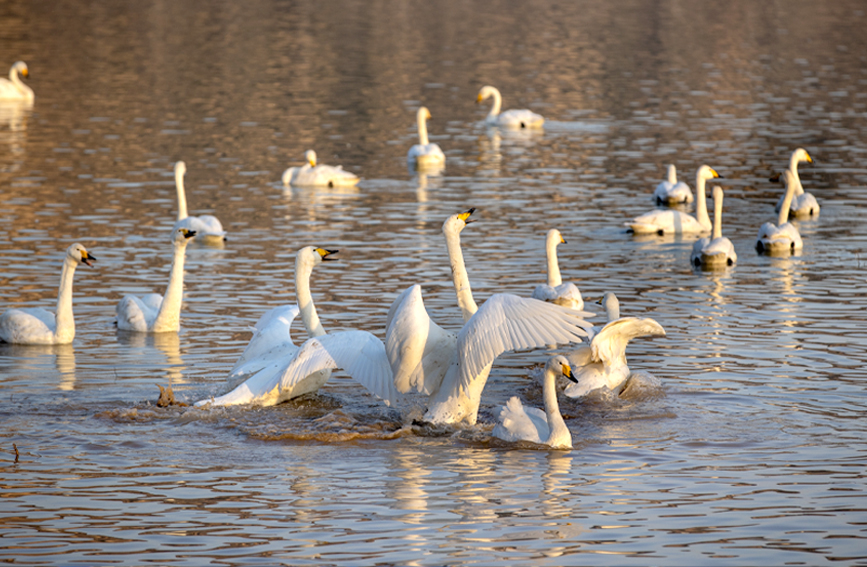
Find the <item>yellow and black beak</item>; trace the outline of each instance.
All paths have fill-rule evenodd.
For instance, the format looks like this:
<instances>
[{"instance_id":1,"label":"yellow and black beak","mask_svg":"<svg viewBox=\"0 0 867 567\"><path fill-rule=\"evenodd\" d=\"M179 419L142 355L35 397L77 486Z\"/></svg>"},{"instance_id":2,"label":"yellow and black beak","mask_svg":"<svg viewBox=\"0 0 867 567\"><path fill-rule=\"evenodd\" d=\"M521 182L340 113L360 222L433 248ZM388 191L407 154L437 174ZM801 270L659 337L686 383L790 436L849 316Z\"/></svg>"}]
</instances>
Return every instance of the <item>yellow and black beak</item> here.
<instances>
[{"instance_id":1,"label":"yellow and black beak","mask_svg":"<svg viewBox=\"0 0 867 567\"><path fill-rule=\"evenodd\" d=\"M484 99L481 94L480 92L477 96L476 104L477 102L477 104L482 102Z\"/></svg>"},{"instance_id":2,"label":"yellow and black beak","mask_svg":"<svg viewBox=\"0 0 867 567\"><path fill-rule=\"evenodd\" d=\"M338 250L329 250L322 248L315 248L316 252L319 253L323 261L334 261L339 260L336 258L330 258L330 256L339 252Z\"/></svg>"},{"instance_id":3,"label":"yellow and black beak","mask_svg":"<svg viewBox=\"0 0 867 567\"><path fill-rule=\"evenodd\" d=\"M711 168L711 172L712 172L714 178L725 178L719 174L715 169Z\"/></svg>"},{"instance_id":4,"label":"yellow and black beak","mask_svg":"<svg viewBox=\"0 0 867 567\"><path fill-rule=\"evenodd\" d=\"M561 238L560 236L561 240L559 241L564 244L568 243L567 242L562 236L561 234Z\"/></svg>"},{"instance_id":5,"label":"yellow and black beak","mask_svg":"<svg viewBox=\"0 0 867 567\"><path fill-rule=\"evenodd\" d=\"M470 216L474 213L476 209L474 207L464 212L459 214L458 217L459 218L465 222L465 224L469 224L475 221L469 220L468 220Z\"/></svg>"},{"instance_id":6,"label":"yellow and black beak","mask_svg":"<svg viewBox=\"0 0 867 567\"><path fill-rule=\"evenodd\" d=\"M574 376L569 365L565 364L561 364L562 368L561 369L564 376L571 381L575 383L579 382L578 381Z\"/></svg>"},{"instance_id":7,"label":"yellow and black beak","mask_svg":"<svg viewBox=\"0 0 867 567\"><path fill-rule=\"evenodd\" d=\"M813 164L814 162L812 158L806 150L805 150L804 154L805 153L807 160L808 163Z\"/></svg>"},{"instance_id":8,"label":"yellow and black beak","mask_svg":"<svg viewBox=\"0 0 867 567\"><path fill-rule=\"evenodd\" d=\"M196 236L197 232L193 230L183 229L181 229L183 236L188 239L192 238Z\"/></svg>"},{"instance_id":9,"label":"yellow and black beak","mask_svg":"<svg viewBox=\"0 0 867 567\"><path fill-rule=\"evenodd\" d=\"M91 267L94 266L92 262L96 261L96 257L89 253L85 250L81 250L81 262Z\"/></svg>"},{"instance_id":10,"label":"yellow and black beak","mask_svg":"<svg viewBox=\"0 0 867 567\"><path fill-rule=\"evenodd\" d=\"M21 71L21 75L26 78L30 77L29 76L29 70L25 68Z\"/></svg>"}]
</instances>

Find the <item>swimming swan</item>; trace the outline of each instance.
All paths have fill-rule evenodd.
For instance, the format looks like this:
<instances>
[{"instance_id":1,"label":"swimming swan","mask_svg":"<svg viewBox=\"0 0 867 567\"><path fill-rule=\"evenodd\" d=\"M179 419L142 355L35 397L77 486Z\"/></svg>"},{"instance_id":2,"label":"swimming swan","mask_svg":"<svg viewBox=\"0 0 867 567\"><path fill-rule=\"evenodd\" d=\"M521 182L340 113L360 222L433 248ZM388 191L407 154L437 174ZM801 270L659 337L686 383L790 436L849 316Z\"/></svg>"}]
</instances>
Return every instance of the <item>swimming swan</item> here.
<instances>
[{"instance_id":1,"label":"swimming swan","mask_svg":"<svg viewBox=\"0 0 867 567\"><path fill-rule=\"evenodd\" d=\"M650 234L655 233L661 235L669 233L681 234L709 232L711 228L711 222L708 216L706 205L705 184L706 180L720 177L718 173L707 165L703 165L696 172L696 190L697 194L696 209L696 217L679 211L657 209L644 214L624 224L635 234Z\"/></svg>"},{"instance_id":2,"label":"swimming swan","mask_svg":"<svg viewBox=\"0 0 867 567\"><path fill-rule=\"evenodd\" d=\"M818 216L820 211L819 205L815 197L811 194L804 191L799 177L798 168L800 162L814 163L811 157L804 148L797 148L790 157L789 170L792 173L796 183L794 195L790 208L789 216L798 217L805 217ZM785 192L778 201L775 208L775 212L779 212L785 198ZM778 179L772 178L772 182Z\"/></svg>"},{"instance_id":3,"label":"swimming swan","mask_svg":"<svg viewBox=\"0 0 867 567\"><path fill-rule=\"evenodd\" d=\"M715 186L713 189L714 215L712 238L704 237L694 243L690 262L696 267L714 268L734 265L738 259L732 243L728 238L722 236L721 230L723 199L723 192L720 186Z\"/></svg>"},{"instance_id":4,"label":"swimming swan","mask_svg":"<svg viewBox=\"0 0 867 567\"><path fill-rule=\"evenodd\" d=\"M66 250L61 275L56 310L56 314L41 308L31 308L11 309L0 315L0 340L9 343L29 345L56 345L72 343L75 335L75 327L72 306L72 288L74 272L79 264L91 265L97 259L80 244L74 243Z\"/></svg>"},{"instance_id":5,"label":"swimming swan","mask_svg":"<svg viewBox=\"0 0 867 567\"><path fill-rule=\"evenodd\" d=\"M125 295L116 307L117 325L118 329L127 331L153 333L178 332L183 296L183 279L186 244L196 233L185 228L173 229L172 237L173 257L168 285L164 296L154 293L140 297L132 295Z\"/></svg>"},{"instance_id":6,"label":"swimming swan","mask_svg":"<svg viewBox=\"0 0 867 567\"><path fill-rule=\"evenodd\" d=\"M4 101L13 100L22 101L32 103L35 98L33 90L19 79L19 73L25 78L29 76L29 71L27 65L22 61L18 61L11 66L9 74L9 79L0 78L0 100Z\"/></svg>"},{"instance_id":7,"label":"swimming swan","mask_svg":"<svg viewBox=\"0 0 867 567\"><path fill-rule=\"evenodd\" d=\"M547 284L542 284L536 287L532 295L533 298L554 303L566 307L578 310L583 310L584 302L579 289L576 285L570 282L563 284L559 268L557 254L557 247L559 243L566 243L558 229L550 229L546 238L547 278Z\"/></svg>"},{"instance_id":8,"label":"swimming swan","mask_svg":"<svg viewBox=\"0 0 867 567\"><path fill-rule=\"evenodd\" d=\"M499 422L492 432L493 436L510 442L525 441L548 445L555 449L572 449L571 434L560 413L557 397L556 378L561 374L570 380L575 381L566 358L560 355L549 358L544 369L543 384L544 411L530 407L525 408L518 397L512 397L499 413Z\"/></svg>"},{"instance_id":9,"label":"swimming swan","mask_svg":"<svg viewBox=\"0 0 867 567\"><path fill-rule=\"evenodd\" d=\"M797 180L789 169L783 171L782 177L786 185L786 191L782 205L779 212L777 225L767 221L760 227L756 243L756 248L759 253L766 253L771 255L792 253L803 248L803 242L797 229L788 220L790 208L797 185Z\"/></svg>"},{"instance_id":10,"label":"swimming swan","mask_svg":"<svg viewBox=\"0 0 867 567\"><path fill-rule=\"evenodd\" d=\"M439 170L445 163L445 155L437 144L429 142L426 124L426 120L431 118L429 110L425 107L420 107L417 112L417 123L419 143L411 147L407 155L407 160L408 164L413 165L420 170L430 169Z\"/></svg>"},{"instance_id":11,"label":"swimming swan","mask_svg":"<svg viewBox=\"0 0 867 567\"><path fill-rule=\"evenodd\" d=\"M315 151L307 150L304 155L306 163L300 167L293 167L286 169L282 176L283 185L343 187L352 187L358 183L359 179L355 174L343 170L341 166L317 165L317 157Z\"/></svg>"},{"instance_id":12,"label":"swimming swan","mask_svg":"<svg viewBox=\"0 0 867 567\"><path fill-rule=\"evenodd\" d=\"M692 192L686 183L677 180L675 165L670 164L667 170L667 180L660 182L657 186L654 192L654 201L660 205L669 205L687 203L693 202L694 198Z\"/></svg>"},{"instance_id":13,"label":"swimming swan","mask_svg":"<svg viewBox=\"0 0 867 567\"><path fill-rule=\"evenodd\" d=\"M492 86L484 86L479 92L477 98L477 103L481 103L488 98L493 97L494 101L491 109L485 120L489 126L498 126L512 128L541 128L544 123L544 118L540 115L526 109L518 110L510 110L500 113L502 100L499 90Z\"/></svg>"},{"instance_id":14,"label":"swimming swan","mask_svg":"<svg viewBox=\"0 0 867 567\"><path fill-rule=\"evenodd\" d=\"M184 184L184 178L186 171L186 164L182 161L177 161L174 170L178 201L178 219L174 226L175 229L184 228L195 233L200 241L211 244L218 244L226 240L226 234L219 220L214 216L210 215L188 216Z\"/></svg>"}]
</instances>

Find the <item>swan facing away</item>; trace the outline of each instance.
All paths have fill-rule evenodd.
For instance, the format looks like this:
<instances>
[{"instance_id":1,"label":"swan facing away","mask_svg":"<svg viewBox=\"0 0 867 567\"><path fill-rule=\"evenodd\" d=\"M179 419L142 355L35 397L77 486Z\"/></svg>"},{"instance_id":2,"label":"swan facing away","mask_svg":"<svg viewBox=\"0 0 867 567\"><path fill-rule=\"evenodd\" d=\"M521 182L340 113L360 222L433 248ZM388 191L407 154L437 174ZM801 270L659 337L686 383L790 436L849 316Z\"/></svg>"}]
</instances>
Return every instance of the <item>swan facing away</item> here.
<instances>
[{"instance_id":1,"label":"swan facing away","mask_svg":"<svg viewBox=\"0 0 867 567\"><path fill-rule=\"evenodd\" d=\"M427 170L440 171L444 165L446 159L444 153L436 143L429 142L426 121L431 118L431 114L427 108L422 106L417 110L417 126L419 139L419 143L411 147L407 155L407 161L409 165L413 165L419 170Z\"/></svg>"},{"instance_id":2,"label":"swan facing away","mask_svg":"<svg viewBox=\"0 0 867 567\"><path fill-rule=\"evenodd\" d=\"M697 196L695 217L680 211L659 209L651 211L633 219L625 224L632 233L639 234L691 234L711 231L711 222L707 212L705 186L707 180L721 177L715 170L706 165L702 165L696 172L696 188Z\"/></svg>"},{"instance_id":3,"label":"swan facing away","mask_svg":"<svg viewBox=\"0 0 867 567\"><path fill-rule=\"evenodd\" d=\"M693 202L694 198L692 192L686 183L677 180L676 169L675 165L670 164L667 170L667 179L659 183L654 192L654 201L660 205L670 205L688 203Z\"/></svg>"},{"instance_id":4,"label":"swan facing away","mask_svg":"<svg viewBox=\"0 0 867 567\"><path fill-rule=\"evenodd\" d=\"M186 171L186 164L182 161L177 161L174 170L178 201L178 219L174 226L175 230L183 228L194 233L198 239L208 244L220 244L226 240L226 234L219 220L214 216L210 215L188 216L184 184L184 178Z\"/></svg>"},{"instance_id":5,"label":"swan facing away","mask_svg":"<svg viewBox=\"0 0 867 567\"><path fill-rule=\"evenodd\" d=\"M479 92L477 98L477 104L491 97L494 99L492 108L486 118L486 124L490 126L498 126L510 128L541 128L544 123L544 118L538 114L526 109L516 110L501 111L502 98L498 89L492 86L484 86Z\"/></svg>"},{"instance_id":6,"label":"swan facing away","mask_svg":"<svg viewBox=\"0 0 867 567\"><path fill-rule=\"evenodd\" d=\"M570 282L563 284L559 267L557 255L557 246L561 243L566 243L558 229L550 229L546 238L547 278L547 283L537 286L532 294L533 298L554 303L566 307L578 310L583 310L584 302L578 287Z\"/></svg>"},{"instance_id":7,"label":"swan facing away","mask_svg":"<svg viewBox=\"0 0 867 567\"><path fill-rule=\"evenodd\" d=\"M72 288L74 272L79 264L91 265L97 259L80 244L74 243L66 251L62 268L56 310L56 314L41 308L31 308L11 309L0 315L0 340L9 343L29 345L55 345L72 343L75 335L75 329L72 305Z\"/></svg>"},{"instance_id":8,"label":"swan facing away","mask_svg":"<svg viewBox=\"0 0 867 567\"><path fill-rule=\"evenodd\" d=\"M307 150L304 155L306 163L300 167L293 167L286 169L282 176L283 185L342 187L353 187L359 182L359 178L354 174L343 170L342 166L317 165L317 157L314 150Z\"/></svg>"},{"instance_id":9,"label":"swan facing away","mask_svg":"<svg viewBox=\"0 0 867 567\"><path fill-rule=\"evenodd\" d=\"M814 217L819 215L820 209L819 205L816 199L812 194L805 192L801 183L798 171L798 164L802 162L813 164L811 156L802 148L798 148L791 155L788 169L793 175L795 182L795 190L790 209L789 214L795 218L802 217ZM774 211L779 213L785 198L785 192L778 201ZM777 178L772 178L771 181L777 181Z\"/></svg>"},{"instance_id":10,"label":"swan facing away","mask_svg":"<svg viewBox=\"0 0 867 567\"><path fill-rule=\"evenodd\" d=\"M793 253L803 248L803 242L797 228L788 221L790 206L798 183L792 172L788 169L783 171L782 177L786 185L786 191L783 202L778 215L778 221L776 225L771 222L766 222L760 227L756 243L757 252L773 255Z\"/></svg>"},{"instance_id":11,"label":"swan facing away","mask_svg":"<svg viewBox=\"0 0 867 567\"><path fill-rule=\"evenodd\" d=\"M721 230L723 199L723 189L716 185L712 190L714 206L713 232L711 238L704 237L695 242L691 255L691 262L693 266L713 269L719 267L732 266L737 262L737 256L732 243L728 238L722 236Z\"/></svg>"},{"instance_id":12,"label":"swan facing away","mask_svg":"<svg viewBox=\"0 0 867 567\"><path fill-rule=\"evenodd\" d=\"M0 78L0 101L17 100L32 103L35 98L34 91L20 80L19 74L26 78L30 75L27 65L22 61L18 61L11 66L9 74L9 79Z\"/></svg>"},{"instance_id":13,"label":"swan facing away","mask_svg":"<svg viewBox=\"0 0 867 567\"><path fill-rule=\"evenodd\" d=\"M567 359L560 355L549 358L545 366L543 380L543 395L545 411L530 407L525 408L518 397L512 397L500 411L498 424L492 432L492 436L511 442L524 441L547 445L555 449L572 449L571 434L560 413L557 397L556 379L561 374L570 380L575 381Z\"/></svg>"}]
</instances>

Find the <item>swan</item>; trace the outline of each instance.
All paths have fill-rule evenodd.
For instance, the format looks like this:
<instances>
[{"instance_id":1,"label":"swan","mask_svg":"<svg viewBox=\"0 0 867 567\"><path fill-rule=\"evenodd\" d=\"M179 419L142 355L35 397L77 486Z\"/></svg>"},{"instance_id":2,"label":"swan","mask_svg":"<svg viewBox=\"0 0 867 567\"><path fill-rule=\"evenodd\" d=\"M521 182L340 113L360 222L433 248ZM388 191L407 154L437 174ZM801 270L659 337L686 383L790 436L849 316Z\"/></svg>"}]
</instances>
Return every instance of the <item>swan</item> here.
<instances>
[{"instance_id":1,"label":"swan","mask_svg":"<svg viewBox=\"0 0 867 567\"><path fill-rule=\"evenodd\" d=\"M782 176L786 185L786 191L782 206L779 212L777 225L767 221L760 227L756 243L756 248L759 253L777 254L794 252L803 248L802 239L797 229L788 220L790 208L798 182L791 170L783 170Z\"/></svg>"},{"instance_id":2,"label":"swan","mask_svg":"<svg viewBox=\"0 0 867 567\"><path fill-rule=\"evenodd\" d=\"M794 217L805 217L818 216L820 211L820 207L815 197L810 193L804 191L798 173L798 164L801 162L813 163L811 156L802 148L798 148L792 154L790 158L789 169L793 176L796 183L795 190L789 214ZM785 198L785 192L778 201L774 211L779 213ZM771 180L776 181L776 177Z\"/></svg>"},{"instance_id":3,"label":"swan","mask_svg":"<svg viewBox=\"0 0 867 567\"><path fill-rule=\"evenodd\" d=\"M385 345L397 391L403 393L414 390L428 395L428 408L423 419L432 424L475 424L483 390L493 363L500 354L510 350L536 348L559 343L580 342L590 325L582 319L590 313L567 309L535 299L506 294L493 294L480 308L474 300L460 245L460 235L474 209L448 216L443 225L457 299L465 323L457 336L442 329L431 320L424 306L419 285L415 284L400 294L392 305L388 313Z\"/></svg>"},{"instance_id":4,"label":"swan","mask_svg":"<svg viewBox=\"0 0 867 567\"><path fill-rule=\"evenodd\" d=\"M185 252L188 241L197 234L185 228L176 228L172 233L173 257L168 285L164 296L154 293L142 296L125 295L116 307L117 326L120 330L136 332L156 333L165 332L175 332L179 331L180 314L183 296L183 281Z\"/></svg>"},{"instance_id":5,"label":"swan","mask_svg":"<svg viewBox=\"0 0 867 567\"><path fill-rule=\"evenodd\" d=\"M657 209L644 214L624 224L635 234L646 234L655 233L661 235L668 233L682 234L707 232L711 230L711 222L708 216L706 205L705 186L706 180L721 177L715 170L706 165L702 165L696 172L696 190L697 194L696 209L696 217L679 211Z\"/></svg>"},{"instance_id":6,"label":"swan","mask_svg":"<svg viewBox=\"0 0 867 567\"><path fill-rule=\"evenodd\" d=\"M417 112L417 125L418 129L419 143L411 147L407 155L407 164L414 165L419 169L427 169L440 170L445 163L445 155L437 144L429 142L426 124L426 120L431 118L429 110L425 107L420 107Z\"/></svg>"},{"instance_id":7,"label":"swan","mask_svg":"<svg viewBox=\"0 0 867 567\"><path fill-rule=\"evenodd\" d=\"M578 310L583 310L584 302L578 287L572 283L562 283L557 256L557 247L559 243L566 243L558 229L550 229L546 238L547 276L547 284L542 284L536 287L532 295L533 298L553 303Z\"/></svg>"},{"instance_id":8,"label":"swan","mask_svg":"<svg viewBox=\"0 0 867 567\"><path fill-rule=\"evenodd\" d=\"M56 314L41 308L10 309L0 316L0 340L8 343L30 345L58 345L71 343L75 335L75 327L72 306L72 286L75 269L80 264L91 265L97 259L77 242L67 248L62 268L56 310Z\"/></svg>"},{"instance_id":9,"label":"swan","mask_svg":"<svg viewBox=\"0 0 867 567\"><path fill-rule=\"evenodd\" d=\"M355 174L343 170L341 166L317 165L317 157L314 150L307 150L304 155L306 164L300 167L293 167L286 169L282 176L284 186L294 185L305 186L351 187L359 183L359 179Z\"/></svg>"},{"instance_id":10,"label":"swan","mask_svg":"<svg viewBox=\"0 0 867 567\"><path fill-rule=\"evenodd\" d=\"M544 123L544 118L540 115L526 109L518 110L509 110L501 113L502 98L498 89L492 86L484 86L479 92L477 98L477 103L480 103L492 96L494 100L493 105L485 120L486 124L492 126L499 126L511 128L541 128Z\"/></svg>"},{"instance_id":11,"label":"swan","mask_svg":"<svg viewBox=\"0 0 867 567\"><path fill-rule=\"evenodd\" d=\"M18 61L11 66L9 74L9 79L0 78L0 101L14 100L32 103L35 98L34 91L20 80L19 74L26 78L30 75L27 65L22 61Z\"/></svg>"},{"instance_id":12,"label":"swan","mask_svg":"<svg viewBox=\"0 0 867 567\"><path fill-rule=\"evenodd\" d=\"M654 201L660 205L669 205L693 202L694 198L692 192L686 183L677 180L675 165L669 164L667 171L667 180L659 183L656 188L654 194Z\"/></svg>"},{"instance_id":13,"label":"swan","mask_svg":"<svg viewBox=\"0 0 867 567\"><path fill-rule=\"evenodd\" d=\"M696 267L704 267L709 268L734 265L738 259L732 243L728 238L722 236L721 230L723 197L722 187L715 186L712 191L714 206L713 232L711 238L704 237L694 243L690 261Z\"/></svg>"},{"instance_id":14,"label":"swan","mask_svg":"<svg viewBox=\"0 0 867 567\"><path fill-rule=\"evenodd\" d=\"M561 374L570 380L575 381L567 359L559 355L550 358L547 362L544 370L543 385L544 411L532 407L525 408L518 397L512 397L499 413L499 422L492 432L493 436L510 442L525 441L547 445L555 449L572 449L571 434L560 413L557 397L556 378Z\"/></svg>"},{"instance_id":15,"label":"swan","mask_svg":"<svg viewBox=\"0 0 867 567\"><path fill-rule=\"evenodd\" d=\"M184 228L195 233L199 239L210 244L218 244L226 240L226 234L219 220L213 215L188 216L184 184L184 178L186 171L186 164L182 161L177 161L174 170L178 201L178 218L173 229Z\"/></svg>"}]
</instances>

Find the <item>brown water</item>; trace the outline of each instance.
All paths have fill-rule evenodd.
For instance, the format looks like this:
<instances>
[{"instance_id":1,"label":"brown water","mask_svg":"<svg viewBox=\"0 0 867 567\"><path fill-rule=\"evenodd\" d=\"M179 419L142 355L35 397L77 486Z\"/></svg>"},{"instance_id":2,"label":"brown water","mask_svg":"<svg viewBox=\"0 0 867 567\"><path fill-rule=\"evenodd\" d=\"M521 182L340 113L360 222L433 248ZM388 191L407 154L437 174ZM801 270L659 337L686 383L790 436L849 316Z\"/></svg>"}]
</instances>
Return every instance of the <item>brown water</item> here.
<instances>
[{"instance_id":1,"label":"brown water","mask_svg":"<svg viewBox=\"0 0 867 567\"><path fill-rule=\"evenodd\" d=\"M80 267L75 282L76 342L64 347L0 346L0 557L19 564L564 565L867 564L865 263L867 188L867 9L862 2L303 2L87 2L27 0L0 5L0 62L27 61L37 99L33 109L0 106L0 307L54 306L62 249L79 240L100 259L94 268ZM669 336L630 344L630 367L654 373L662 385L616 399L560 400L576 446L570 453L490 441L497 409L513 394L538 407L542 396L531 379L549 352L510 353L498 359L484 393L478 427L453 431L412 426L422 401L388 409L339 372L317 396L269 408L156 408L157 383L170 385L186 403L227 391L226 376L250 337L249 327L270 307L293 301L294 253L309 244L340 249L341 262L318 266L311 285L325 329L360 328L383 337L386 309L399 291L421 282L430 314L447 329L460 327L440 225L447 215L477 206L479 221L463 231L465 256L477 301L502 290L527 295L544 279L544 233L558 226L569 243L560 246L561 270L590 300L614 290L625 314L654 317ZM630 237L621 223L651 208L651 192L670 162L691 185L696 167L706 162L725 176L724 232L739 251L738 265L719 273L694 272L688 264L692 238ZM187 196L192 214L216 213L230 234L223 249L189 246L180 335L144 338L115 331L114 307L123 294L163 291L168 273L168 234L176 207L171 167L180 158L187 162ZM793 259L757 256L752 243L783 189L766 178L802 145L817 161L801 168L802 181L823 206L819 219L799 222L805 250ZM279 175L308 149L364 178L357 190L282 188ZM501 88L505 108L531 108L549 119L541 134L488 132L474 95L487 82ZM419 179L406 170L405 154L416 138L414 112L421 103L431 109L430 133L448 155L445 176Z\"/></svg>"}]
</instances>

